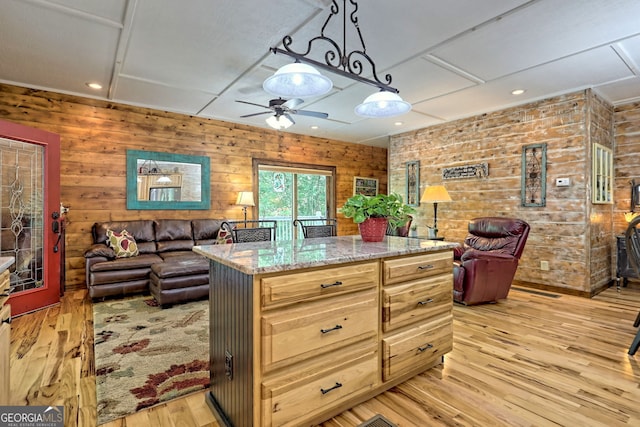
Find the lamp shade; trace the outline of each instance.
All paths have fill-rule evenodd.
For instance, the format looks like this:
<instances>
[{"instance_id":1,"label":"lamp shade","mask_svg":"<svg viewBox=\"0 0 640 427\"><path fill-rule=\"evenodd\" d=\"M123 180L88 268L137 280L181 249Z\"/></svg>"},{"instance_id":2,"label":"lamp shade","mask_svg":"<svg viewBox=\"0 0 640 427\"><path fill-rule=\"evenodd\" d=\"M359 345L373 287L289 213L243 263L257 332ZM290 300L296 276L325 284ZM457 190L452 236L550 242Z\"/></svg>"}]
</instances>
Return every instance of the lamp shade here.
<instances>
[{"instance_id":1,"label":"lamp shade","mask_svg":"<svg viewBox=\"0 0 640 427\"><path fill-rule=\"evenodd\" d=\"M420 202L431 203L436 203L451 202L452 200L445 187L441 185L434 185L432 186L427 186L424 191L420 200Z\"/></svg>"},{"instance_id":2,"label":"lamp shade","mask_svg":"<svg viewBox=\"0 0 640 427\"><path fill-rule=\"evenodd\" d=\"M273 115L275 116L271 116L265 120L268 125L273 128L278 130L283 129L287 129L295 123L287 117L283 115L277 116Z\"/></svg>"},{"instance_id":3,"label":"lamp shade","mask_svg":"<svg viewBox=\"0 0 640 427\"><path fill-rule=\"evenodd\" d=\"M239 192L237 198L236 205L245 206L255 206L253 194L254 193L250 191L248 192Z\"/></svg>"},{"instance_id":4,"label":"lamp shade","mask_svg":"<svg viewBox=\"0 0 640 427\"><path fill-rule=\"evenodd\" d=\"M266 79L263 84L264 90L274 95L282 97L298 97L317 96L325 94L330 91L333 85L331 80L321 74L313 67L307 64L296 62L284 66L277 70L274 75Z\"/></svg>"},{"instance_id":5,"label":"lamp shade","mask_svg":"<svg viewBox=\"0 0 640 427\"><path fill-rule=\"evenodd\" d=\"M355 113L360 116L373 118L390 117L400 115L406 113L411 110L411 104L403 100L398 94L382 90L384 91L377 92L367 97L362 103L355 107Z\"/></svg>"}]
</instances>

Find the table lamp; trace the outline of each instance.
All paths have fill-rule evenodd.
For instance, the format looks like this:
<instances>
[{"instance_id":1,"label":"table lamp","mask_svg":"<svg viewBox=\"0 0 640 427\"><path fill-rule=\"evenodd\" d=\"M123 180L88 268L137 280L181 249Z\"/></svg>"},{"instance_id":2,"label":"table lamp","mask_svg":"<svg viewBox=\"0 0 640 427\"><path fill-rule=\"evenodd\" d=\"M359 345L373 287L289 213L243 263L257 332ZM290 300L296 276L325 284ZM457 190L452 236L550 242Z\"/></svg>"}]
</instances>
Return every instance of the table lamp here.
<instances>
[{"instance_id":1,"label":"table lamp","mask_svg":"<svg viewBox=\"0 0 640 427\"><path fill-rule=\"evenodd\" d=\"M441 185L435 185L431 186L427 186L424 191L420 200L421 203L434 203L434 237L438 237L437 235L438 231L437 226L437 207L438 203L452 202L452 200L447 191L445 187Z\"/></svg>"},{"instance_id":2,"label":"table lamp","mask_svg":"<svg viewBox=\"0 0 640 427\"><path fill-rule=\"evenodd\" d=\"M237 198L236 205L242 206L243 211L244 215L244 224L246 229L247 221L247 208L250 206L255 206L255 204L253 196L253 192L239 192Z\"/></svg>"}]
</instances>

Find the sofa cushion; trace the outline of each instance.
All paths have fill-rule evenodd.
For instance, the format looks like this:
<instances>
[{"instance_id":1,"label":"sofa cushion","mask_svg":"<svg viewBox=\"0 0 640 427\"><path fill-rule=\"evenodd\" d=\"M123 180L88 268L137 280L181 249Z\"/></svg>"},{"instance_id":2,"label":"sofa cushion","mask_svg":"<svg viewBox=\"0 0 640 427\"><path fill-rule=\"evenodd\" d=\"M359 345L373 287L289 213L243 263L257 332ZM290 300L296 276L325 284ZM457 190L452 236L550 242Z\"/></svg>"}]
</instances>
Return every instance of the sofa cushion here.
<instances>
[{"instance_id":1,"label":"sofa cushion","mask_svg":"<svg viewBox=\"0 0 640 427\"><path fill-rule=\"evenodd\" d=\"M111 230L107 230L107 244L114 250L116 258L126 258L138 256L139 252L135 239L125 230L118 232Z\"/></svg>"},{"instance_id":2,"label":"sofa cushion","mask_svg":"<svg viewBox=\"0 0 640 427\"><path fill-rule=\"evenodd\" d=\"M109 271L116 270L124 270L142 268L147 268L156 263L160 263L164 260L156 254L142 254L136 257L124 258L117 258L113 260L92 264L90 268L91 272Z\"/></svg>"},{"instance_id":3,"label":"sofa cushion","mask_svg":"<svg viewBox=\"0 0 640 427\"><path fill-rule=\"evenodd\" d=\"M198 245L205 244L200 241L211 241L216 239L218 232L223 221L222 220L208 219L199 219L197 220L192 220L193 239L194 239Z\"/></svg>"},{"instance_id":4,"label":"sofa cushion","mask_svg":"<svg viewBox=\"0 0 640 427\"><path fill-rule=\"evenodd\" d=\"M190 251L194 245L192 235L191 220L155 220L156 244L157 252L159 253L171 251Z\"/></svg>"}]
</instances>

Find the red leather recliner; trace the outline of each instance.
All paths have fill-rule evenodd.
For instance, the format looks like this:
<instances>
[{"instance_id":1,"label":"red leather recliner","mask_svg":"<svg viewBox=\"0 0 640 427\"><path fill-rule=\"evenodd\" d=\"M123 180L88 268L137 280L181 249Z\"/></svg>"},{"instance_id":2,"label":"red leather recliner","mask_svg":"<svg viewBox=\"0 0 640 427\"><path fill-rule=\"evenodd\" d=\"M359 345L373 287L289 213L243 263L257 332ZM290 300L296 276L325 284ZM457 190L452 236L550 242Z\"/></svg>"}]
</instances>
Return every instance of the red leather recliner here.
<instances>
[{"instance_id":1,"label":"red leather recliner","mask_svg":"<svg viewBox=\"0 0 640 427\"><path fill-rule=\"evenodd\" d=\"M468 305L491 302L506 298L509 291L530 230L529 224L519 219L496 217L473 218L469 223L468 228L469 234L465 239L463 246L454 250L454 301Z\"/></svg>"}]
</instances>

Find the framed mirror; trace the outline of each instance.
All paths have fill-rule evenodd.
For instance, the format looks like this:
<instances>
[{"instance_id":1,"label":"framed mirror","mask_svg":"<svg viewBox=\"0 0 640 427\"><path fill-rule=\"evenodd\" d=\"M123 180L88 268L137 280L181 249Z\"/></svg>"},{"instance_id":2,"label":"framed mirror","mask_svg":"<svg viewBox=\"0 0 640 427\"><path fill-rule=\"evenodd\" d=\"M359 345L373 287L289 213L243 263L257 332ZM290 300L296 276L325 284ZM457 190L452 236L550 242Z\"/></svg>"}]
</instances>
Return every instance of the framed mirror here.
<instances>
[{"instance_id":1,"label":"framed mirror","mask_svg":"<svg viewBox=\"0 0 640 427\"><path fill-rule=\"evenodd\" d=\"M126 154L127 170L127 209L146 210L204 210L210 208L210 161L208 157L136 150L127 150Z\"/></svg>"}]
</instances>

